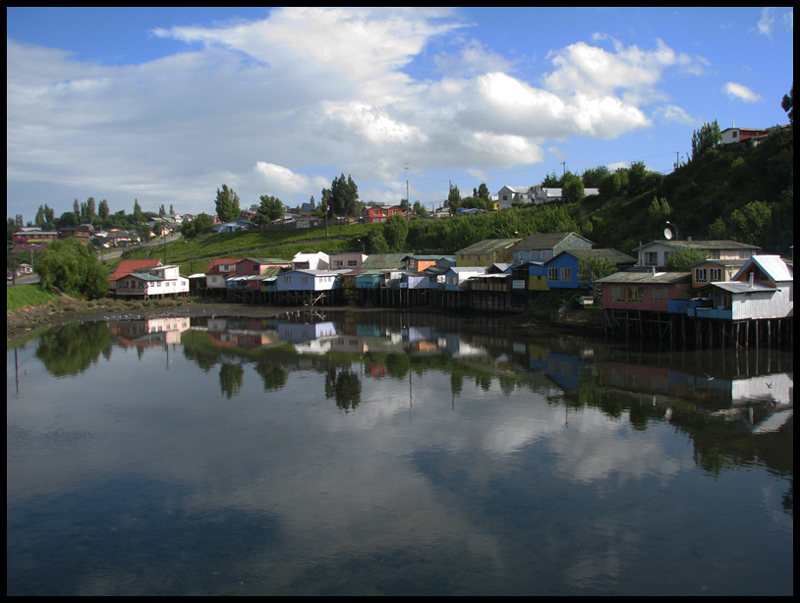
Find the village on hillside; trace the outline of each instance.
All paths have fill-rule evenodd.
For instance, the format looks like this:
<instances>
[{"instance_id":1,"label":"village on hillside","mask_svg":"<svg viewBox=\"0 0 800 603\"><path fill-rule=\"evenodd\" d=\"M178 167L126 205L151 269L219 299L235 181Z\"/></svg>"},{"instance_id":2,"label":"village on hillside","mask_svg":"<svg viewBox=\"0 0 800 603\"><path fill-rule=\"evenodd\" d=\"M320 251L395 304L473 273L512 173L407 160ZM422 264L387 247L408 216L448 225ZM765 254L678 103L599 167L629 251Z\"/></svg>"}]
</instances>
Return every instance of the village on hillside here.
<instances>
[{"instance_id":1,"label":"village on hillside","mask_svg":"<svg viewBox=\"0 0 800 603\"><path fill-rule=\"evenodd\" d=\"M591 240L574 232L545 233L510 239L486 239L450 254L383 253L367 255L364 250L339 253L298 253L291 259L252 257L211 259L204 272L182 276L178 265L163 264L160 259L124 259L109 277L109 294L120 298L139 299L193 295L253 304L292 306L316 306L346 304L398 307L421 307L492 312L522 312L540 294L558 290L578 305L602 307L602 330L608 334L632 337L749 347L750 343L791 341L793 310L793 260L761 253L760 247L729 240L680 240L677 230L665 229L665 240L654 240L627 251L599 248ZM92 241L101 249L127 248L138 243L138 234L121 230L95 231L90 223L52 232L29 226L14 231L11 249L19 256L43 250L55 240L72 236L85 243ZM257 227L252 221L258 210L257 205L243 211L236 221L211 220L213 232L310 228L323 225L312 202L285 214L267 226ZM563 189L540 184L532 186L503 186L492 198L494 210L562 202ZM331 218L333 224L380 223L396 216L419 219L408 206L365 204L360 216ZM723 145L757 146L770 132L734 128L722 131ZM164 215L151 217L147 225L155 236L165 236L196 216ZM684 271L666 270L671 255L690 252L697 260ZM423 216L435 220L453 217L450 208L444 206ZM18 274L32 271L30 265L20 263ZM483 210L460 208L457 213L471 213ZM597 189L585 189L584 195L597 195Z\"/></svg>"}]
</instances>

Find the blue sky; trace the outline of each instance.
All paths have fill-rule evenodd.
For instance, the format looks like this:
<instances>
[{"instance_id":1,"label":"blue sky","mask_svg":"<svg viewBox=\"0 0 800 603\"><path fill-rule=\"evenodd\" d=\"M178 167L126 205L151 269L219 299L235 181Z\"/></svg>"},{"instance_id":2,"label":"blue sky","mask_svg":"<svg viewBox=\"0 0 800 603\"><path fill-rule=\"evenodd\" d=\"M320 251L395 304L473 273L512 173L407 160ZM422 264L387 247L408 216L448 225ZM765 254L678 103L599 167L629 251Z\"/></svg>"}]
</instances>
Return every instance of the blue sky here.
<instances>
[{"instance_id":1,"label":"blue sky","mask_svg":"<svg viewBox=\"0 0 800 603\"><path fill-rule=\"evenodd\" d=\"M45 202L59 214L71 210L74 199L107 199L112 211L132 211L135 198L147 212L172 204L178 213L214 212L215 190L225 183L240 195L242 207L258 202L259 195L275 195L291 207L315 198L341 173L354 177L362 200L397 203L406 193L406 174L411 198L431 208L442 203L451 181L466 195L484 182L494 194L505 185L537 185L546 174L567 169L578 174L599 164L614 168L641 160L651 169L669 174L676 159L691 152L691 134L705 122L760 128L789 122L779 103L793 85L793 8L461 8L457 9L275 8L64 8L7 8L7 212L30 221Z\"/></svg>"}]
</instances>

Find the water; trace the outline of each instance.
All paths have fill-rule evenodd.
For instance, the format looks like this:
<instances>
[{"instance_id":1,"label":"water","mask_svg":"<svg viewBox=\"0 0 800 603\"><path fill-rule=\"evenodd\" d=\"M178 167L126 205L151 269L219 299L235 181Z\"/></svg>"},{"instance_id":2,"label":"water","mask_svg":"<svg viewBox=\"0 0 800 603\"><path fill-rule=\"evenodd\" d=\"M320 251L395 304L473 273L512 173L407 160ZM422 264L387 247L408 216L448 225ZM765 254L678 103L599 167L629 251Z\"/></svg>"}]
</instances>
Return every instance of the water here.
<instances>
[{"instance_id":1,"label":"water","mask_svg":"<svg viewBox=\"0 0 800 603\"><path fill-rule=\"evenodd\" d=\"M275 318L206 317L78 323L56 328L7 354L7 595L373 595L531 594L538 595L670 594L752 595L793 594L793 370L791 354L763 351L649 352L566 335L529 336L480 323L426 315L370 312Z\"/></svg>"}]
</instances>

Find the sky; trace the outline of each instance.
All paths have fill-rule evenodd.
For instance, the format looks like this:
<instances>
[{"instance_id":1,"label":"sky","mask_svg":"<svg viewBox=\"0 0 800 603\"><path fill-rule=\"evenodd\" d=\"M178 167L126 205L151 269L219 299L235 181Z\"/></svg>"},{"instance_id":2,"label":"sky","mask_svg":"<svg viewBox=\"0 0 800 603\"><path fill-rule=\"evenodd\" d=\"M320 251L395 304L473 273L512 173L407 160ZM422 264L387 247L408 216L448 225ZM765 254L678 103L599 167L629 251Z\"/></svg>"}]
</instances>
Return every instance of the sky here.
<instances>
[{"instance_id":1,"label":"sky","mask_svg":"<svg viewBox=\"0 0 800 603\"><path fill-rule=\"evenodd\" d=\"M261 195L277 196L290 208L315 199L341 174L354 178L362 201L396 204L407 195L430 210L441 205L453 183L465 197L484 182L494 195L504 186L532 186L549 174L577 173L603 165L613 170L639 160L651 170L667 174L691 153L692 133L715 119L721 127L764 128L789 122L780 102L793 86L793 8L277 8L7 8L7 214L32 221L39 206L46 204L58 215L71 210L74 200L107 199L111 211L131 213L136 199L145 212L172 206L177 213L215 213L215 192L225 184L237 191L242 209L258 203Z\"/></svg>"}]
</instances>

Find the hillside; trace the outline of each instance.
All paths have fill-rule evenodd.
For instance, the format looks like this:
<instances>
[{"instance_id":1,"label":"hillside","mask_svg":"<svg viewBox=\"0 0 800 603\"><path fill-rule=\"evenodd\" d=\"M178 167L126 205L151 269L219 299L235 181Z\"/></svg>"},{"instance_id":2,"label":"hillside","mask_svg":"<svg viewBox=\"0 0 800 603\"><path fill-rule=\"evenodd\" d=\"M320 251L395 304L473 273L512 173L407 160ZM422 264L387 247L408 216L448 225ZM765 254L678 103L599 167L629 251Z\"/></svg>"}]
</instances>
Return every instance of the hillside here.
<instances>
[{"instance_id":1,"label":"hillside","mask_svg":"<svg viewBox=\"0 0 800 603\"><path fill-rule=\"evenodd\" d=\"M486 238L522 237L539 232L575 231L595 242L598 247L613 247L629 254L639 243L662 238L666 219L678 227L680 239L732 239L761 246L765 251L790 257L793 243L793 134L788 130L771 136L762 144L752 149L714 149L665 176L652 173L640 174L634 187L634 175L623 174L623 185L614 195L603 191L578 203L537 206L448 219L329 227L327 235L324 228L274 232L227 233L174 242L167 245L168 262L181 264L183 274L205 270L209 258L243 256L291 258L295 253L316 251L341 252L362 248L368 253L403 252L428 253L451 253ZM130 258L163 257L164 246L133 249Z\"/></svg>"}]
</instances>

